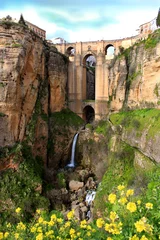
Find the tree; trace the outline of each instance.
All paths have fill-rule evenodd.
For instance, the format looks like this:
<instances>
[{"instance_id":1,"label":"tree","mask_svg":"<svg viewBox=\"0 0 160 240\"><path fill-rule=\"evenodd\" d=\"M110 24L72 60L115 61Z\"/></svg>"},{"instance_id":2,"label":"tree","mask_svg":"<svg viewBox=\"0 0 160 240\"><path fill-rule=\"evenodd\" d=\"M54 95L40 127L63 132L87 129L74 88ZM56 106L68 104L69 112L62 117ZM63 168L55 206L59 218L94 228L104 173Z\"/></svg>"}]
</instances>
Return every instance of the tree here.
<instances>
[{"instance_id":1,"label":"tree","mask_svg":"<svg viewBox=\"0 0 160 240\"><path fill-rule=\"evenodd\" d=\"M18 23L26 26L26 24L22 14L21 13L20 18Z\"/></svg>"},{"instance_id":2,"label":"tree","mask_svg":"<svg viewBox=\"0 0 160 240\"><path fill-rule=\"evenodd\" d=\"M160 26L160 7L159 9L156 21L157 28L158 27Z\"/></svg>"}]
</instances>

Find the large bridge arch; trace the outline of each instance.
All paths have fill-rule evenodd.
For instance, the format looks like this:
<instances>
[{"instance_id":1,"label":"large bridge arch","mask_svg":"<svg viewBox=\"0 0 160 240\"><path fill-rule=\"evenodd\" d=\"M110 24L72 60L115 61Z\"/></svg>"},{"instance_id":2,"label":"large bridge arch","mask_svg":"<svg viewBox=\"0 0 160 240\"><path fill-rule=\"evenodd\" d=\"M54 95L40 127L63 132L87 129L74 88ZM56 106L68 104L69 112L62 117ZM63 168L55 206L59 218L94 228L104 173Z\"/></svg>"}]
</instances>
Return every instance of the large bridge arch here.
<instances>
[{"instance_id":1,"label":"large bridge arch","mask_svg":"<svg viewBox=\"0 0 160 240\"><path fill-rule=\"evenodd\" d=\"M95 100L95 75L96 63L96 59L95 54L94 54L90 52L85 54L82 60L83 71L82 84L83 85L82 92L83 90L82 94L83 100Z\"/></svg>"}]
</instances>

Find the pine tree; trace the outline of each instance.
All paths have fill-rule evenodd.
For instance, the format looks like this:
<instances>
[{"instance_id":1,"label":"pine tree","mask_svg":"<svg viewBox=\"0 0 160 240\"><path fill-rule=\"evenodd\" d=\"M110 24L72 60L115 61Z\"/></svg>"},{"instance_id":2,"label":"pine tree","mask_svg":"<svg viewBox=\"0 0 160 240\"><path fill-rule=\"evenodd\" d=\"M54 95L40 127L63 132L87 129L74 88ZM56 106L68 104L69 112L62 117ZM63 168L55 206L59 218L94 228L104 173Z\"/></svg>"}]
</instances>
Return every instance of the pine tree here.
<instances>
[{"instance_id":1,"label":"pine tree","mask_svg":"<svg viewBox=\"0 0 160 240\"><path fill-rule=\"evenodd\" d=\"M26 24L22 14L21 13L20 18L18 23L26 26Z\"/></svg>"},{"instance_id":2,"label":"pine tree","mask_svg":"<svg viewBox=\"0 0 160 240\"><path fill-rule=\"evenodd\" d=\"M159 9L156 21L157 28L158 27L160 26L160 7Z\"/></svg>"}]
</instances>

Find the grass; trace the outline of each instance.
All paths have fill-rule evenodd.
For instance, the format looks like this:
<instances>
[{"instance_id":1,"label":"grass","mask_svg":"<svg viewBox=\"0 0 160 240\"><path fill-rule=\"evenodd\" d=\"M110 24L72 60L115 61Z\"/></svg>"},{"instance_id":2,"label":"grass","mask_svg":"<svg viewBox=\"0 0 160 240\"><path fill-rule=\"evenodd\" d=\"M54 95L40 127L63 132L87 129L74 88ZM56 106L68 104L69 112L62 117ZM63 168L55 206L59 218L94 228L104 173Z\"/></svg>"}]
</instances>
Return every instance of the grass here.
<instances>
[{"instance_id":1,"label":"grass","mask_svg":"<svg viewBox=\"0 0 160 240\"><path fill-rule=\"evenodd\" d=\"M116 114L112 114L110 117L110 119L113 124L113 125L117 126L121 125L123 127L128 131L133 131L134 129L138 131L139 135L141 135L145 129L148 129L148 133L147 138L151 138L150 137L154 138L160 131L160 110L156 109L142 109L140 110L136 110L125 112L121 112Z\"/></svg>"}]
</instances>

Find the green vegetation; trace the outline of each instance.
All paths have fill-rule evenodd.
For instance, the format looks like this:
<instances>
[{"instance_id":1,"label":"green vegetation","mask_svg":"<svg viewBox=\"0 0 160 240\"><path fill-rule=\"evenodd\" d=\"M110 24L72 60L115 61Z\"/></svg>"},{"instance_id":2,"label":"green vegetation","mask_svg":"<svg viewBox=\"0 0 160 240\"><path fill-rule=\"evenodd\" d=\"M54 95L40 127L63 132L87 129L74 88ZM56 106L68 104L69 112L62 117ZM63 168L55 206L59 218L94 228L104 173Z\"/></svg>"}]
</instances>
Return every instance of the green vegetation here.
<instances>
[{"instance_id":1,"label":"green vegetation","mask_svg":"<svg viewBox=\"0 0 160 240\"><path fill-rule=\"evenodd\" d=\"M160 26L160 7L159 9L156 21L157 28L158 27Z\"/></svg>"},{"instance_id":2,"label":"green vegetation","mask_svg":"<svg viewBox=\"0 0 160 240\"><path fill-rule=\"evenodd\" d=\"M151 239L154 240L159 239L160 205L160 186L159 179L160 169L156 169L155 174L152 172L148 173L148 177L151 180L146 189L146 195L140 196L136 196L136 193L133 187L128 189L127 185L120 181L118 184L113 187L104 200L106 205L103 217L99 216L99 218L93 222L88 224L86 220L81 221L77 221L74 216L74 210L68 212L66 218L61 214L54 211L48 212L38 209L30 223L22 222L23 215L20 207L15 209L15 214L20 221L16 224L12 224L8 221L3 224L0 228L0 238L9 240L20 239L28 240L29 239L39 240L58 239L78 240L83 239L92 240L96 239L103 240L123 240L127 239L132 240L147 240Z\"/></svg>"},{"instance_id":3,"label":"green vegetation","mask_svg":"<svg viewBox=\"0 0 160 240\"><path fill-rule=\"evenodd\" d=\"M95 131L95 132L99 134L104 134L102 135L107 136L110 130L110 126L107 120L102 120L98 122L98 126L96 126Z\"/></svg>"},{"instance_id":4,"label":"green vegetation","mask_svg":"<svg viewBox=\"0 0 160 240\"><path fill-rule=\"evenodd\" d=\"M160 84L156 84L154 91L154 93L158 98L159 96L159 92Z\"/></svg>"},{"instance_id":5,"label":"green vegetation","mask_svg":"<svg viewBox=\"0 0 160 240\"><path fill-rule=\"evenodd\" d=\"M115 186L119 184L120 182L125 184L126 185L131 185L134 178L135 174L133 163L134 157L134 149L128 145L124 144L120 144L118 147L117 151L115 152L110 151L108 155L108 160L110 163L108 168L106 172L103 177L102 181L98 189L96 196L94 207L95 207L94 212L96 216L98 212L99 213L101 214L106 211L105 210L106 206L106 199L109 193L114 187Z\"/></svg>"},{"instance_id":6,"label":"green vegetation","mask_svg":"<svg viewBox=\"0 0 160 240\"><path fill-rule=\"evenodd\" d=\"M64 172L59 172L57 175L57 179L59 188L66 188L66 181Z\"/></svg>"},{"instance_id":7,"label":"green vegetation","mask_svg":"<svg viewBox=\"0 0 160 240\"><path fill-rule=\"evenodd\" d=\"M124 127L127 131L133 131L137 129L138 129L137 133L140 135L142 134L144 130L148 129L148 131L147 138L154 137L160 132L160 110L156 109L140 109L142 110L137 110L125 112L121 112L116 114L112 114L110 117L111 122L116 126L122 125L120 126Z\"/></svg>"},{"instance_id":8,"label":"green vegetation","mask_svg":"<svg viewBox=\"0 0 160 240\"><path fill-rule=\"evenodd\" d=\"M14 48L18 48L22 47L22 45L18 43L13 43L11 47Z\"/></svg>"},{"instance_id":9,"label":"green vegetation","mask_svg":"<svg viewBox=\"0 0 160 240\"><path fill-rule=\"evenodd\" d=\"M22 209L22 213L21 220L25 221L29 220L33 215L37 208L41 208L46 209L48 208L49 204L48 200L41 195L42 187L42 183L43 165L42 161L39 157L33 158L31 151L31 147L24 143L16 145L12 148L1 151L1 157L5 156L7 162L7 156L10 157L14 152L14 157L12 163L14 167L5 171L1 172L0 179L0 216L1 214L0 223L2 224L7 221L13 223L14 223L20 220L15 213L15 209L19 207Z\"/></svg>"},{"instance_id":10,"label":"green vegetation","mask_svg":"<svg viewBox=\"0 0 160 240\"><path fill-rule=\"evenodd\" d=\"M5 114L0 112L0 117L2 117L7 116Z\"/></svg>"},{"instance_id":11,"label":"green vegetation","mask_svg":"<svg viewBox=\"0 0 160 240\"><path fill-rule=\"evenodd\" d=\"M84 123L84 121L79 116L74 113L69 109L68 108L66 109L61 110L63 111L51 113L50 117L53 119L55 125L58 126L74 126L79 127L83 125Z\"/></svg>"}]
</instances>

